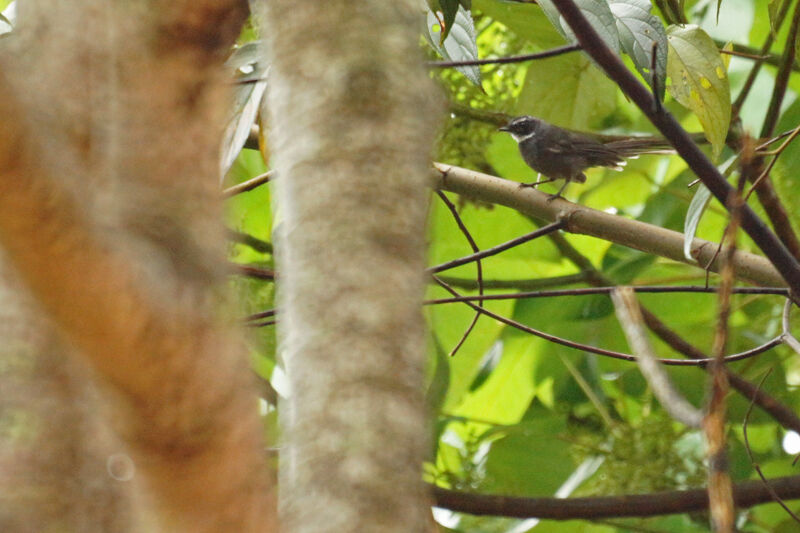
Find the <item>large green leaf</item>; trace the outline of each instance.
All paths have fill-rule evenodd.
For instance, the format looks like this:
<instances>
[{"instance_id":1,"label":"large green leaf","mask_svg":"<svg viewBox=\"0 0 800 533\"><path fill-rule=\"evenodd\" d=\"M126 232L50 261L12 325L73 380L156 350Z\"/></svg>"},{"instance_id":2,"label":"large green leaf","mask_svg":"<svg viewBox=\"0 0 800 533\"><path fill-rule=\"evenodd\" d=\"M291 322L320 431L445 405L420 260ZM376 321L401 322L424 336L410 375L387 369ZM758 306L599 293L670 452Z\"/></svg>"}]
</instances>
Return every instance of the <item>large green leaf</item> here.
<instances>
[{"instance_id":1,"label":"large green leaf","mask_svg":"<svg viewBox=\"0 0 800 533\"><path fill-rule=\"evenodd\" d=\"M653 75L657 82L658 98L664 100L668 50L668 44L665 30L662 21L650 12L651 4L649 0L612 0L609 5L611 11L616 18L616 23L622 48L632 59L636 68L652 87L654 86ZM656 43L655 68L655 73L651 72L653 61L653 43Z\"/></svg>"},{"instance_id":2,"label":"large green leaf","mask_svg":"<svg viewBox=\"0 0 800 533\"><path fill-rule=\"evenodd\" d=\"M514 2L502 2L495 0L474 0L475 8L512 30L516 35L527 40L531 43L543 48L549 48L564 44L564 39L555 29L538 6L533 4Z\"/></svg>"},{"instance_id":3,"label":"large green leaf","mask_svg":"<svg viewBox=\"0 0 800 533\"><path fill-rule=\"evenodd\" d=\"M536 394L536 389L534 380L536 367L539 361L541 347L544 341L537 338L515 336L504 340L500 347L500 359L493 371L479 388L467 395L458 407L452 410L452 414L503 424L515 424L521 419Z\"/></svg>"},{"instance_id":4,"label":"large green leaf","mask_svg":"<svg viewBox=\"0 0 800 533\"><path fill-rule=\"evenodd\" d=\"M671 95L682 105L688 108L696 114L713 149L714 156L718 157L724 145L730 122L731 112L730 89L726 69L715 44L705 31L694 25L670 26L667 31L669 43L669 55L667 71L672 83L668 86Z\"/></svg>"},{"instance_id":5,"label":"large green leaf","mask_svg":"<svg viewBox=\"0 0 800 533\"><path fill-rule=\"evenodd\" d=\"M486 466L486 478L481 488L488 492L511 495L528 496L539 496L552 495L564 482L574 470L569 448L559 437L567 428L563 417L556 415L549 415L542 410L542 415L535 420L526 421L515 426L509 430L507 436L492 444Z\"/></svg>"},{"instance_id":6,"label":"large green leaf","mask_svg":"<svg viewBox=\"0 0 800 533\"><path fill-rule=\"evenodd\" d=\"M568 54L534 62L529 66L523 87L518 98L516 113L534 115L563 127L579 130L589 130L603 118L613 111L616 105L616 86L582 54Z\"/></svg>"}]
</instances>

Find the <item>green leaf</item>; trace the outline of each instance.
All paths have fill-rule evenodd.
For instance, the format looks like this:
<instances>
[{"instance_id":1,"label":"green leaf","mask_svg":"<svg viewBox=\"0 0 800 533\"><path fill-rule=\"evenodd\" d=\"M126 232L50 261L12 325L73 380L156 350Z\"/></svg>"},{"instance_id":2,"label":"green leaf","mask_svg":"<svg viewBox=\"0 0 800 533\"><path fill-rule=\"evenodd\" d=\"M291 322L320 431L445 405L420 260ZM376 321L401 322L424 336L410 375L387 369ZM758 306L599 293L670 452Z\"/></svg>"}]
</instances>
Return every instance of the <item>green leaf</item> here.
<instances>
[{"instance_id":1,"label":"green leaf","mask_svg":"<svg viewBox=\"0 0 800 533\"><path fill-rule=\"evenodd\" d=\"M691 245L696 234L699 222L708 204L711 197L710 191L701 183L692 199L687 212L684 224L684 256L691 261L695 261L691 254ZM733 156L719 167L720 172L727 176L732 169L732 165L738 161L738 156Z\"/></svg>"},{"instance_id":2,"label":"green leaf","mask_svg":"<svg viewBox=\"0 0 800 533\"><path fill-rule=\"evenodd\" d=\"M618 54L620 42L615 19L608 4L605 0L575 0L575 4L609 48ZM539 4L546 15L556 29L570 42L578 42L568 24L564 21L552 0L539 0Z\"/></svg>"},{"instance_id":3,"label":"green leaf","mask_svg":"<svg viewBox=\"0 0 800 533\"><path fill-rule=\"evenodd\" d=\"M715 44L705 31L695 25L677 26L668 27L669 53L667 72L672 81L668 88L671 95L681 104L696 114L712 147L715 159L721 153L729 127L731 112L730 89L726 69Z\"/></svg>"},{"instance_id":4,"label":"green leaf","mask_svg":"<svg viewBox=\"0 0 800 533\"><path fill-rule=\"evenodd\" d=\"M622 48L632 59L636 68L652 87L656 87L653 80L654 73L658 89L658 99L663 100L665 89L668 49L668 44L665 30L661 20L650 12L651 5L649 0L613 0L609 6L616 19L616 24ZM651 72L653 61L653 42L657 45L656 52L655 73Z\"/></svg>"},{"instance_id":5,"label":"green leaf","mask_svg":"<svg viewBox=\"0 0 800 533\"><path fill-rule=\"evenodd\" d=\"M537 116L562 127L580 130L588 130L615 109L617 102L615 85L582 54L568 54L533 62L529 65L523 87L520 93L515 111L519 114L529 114Z\"/></svg>"},{"instance_id":6,"label":"green leaf","mask_svg":"<svg viewBox=\"0 0 800 533\"><path fill-rule=\"evenodd\" d=\"M471 13L458 5L456 0L457 13L447 32L446 38L442 39L442 34L441 22L431 10L427 12L427 25L426 37L433 48L444 58L451 61L464 61L478 59L478 54L475 30ZM481 74L477 65L468 67L455 67L458 71L465 75L469 80L481 88Z\"/></svg>"},{"instance_id":7,"label":"green leaf","mask_svg":"<svg viewBox=\"0 0 800 533\"><path fill-rule=\"evenodd\" d=\"M770 26L770 30L773 36L773 38L777 38L777 27L779 22L778 15L783 5L786 0L769 0L767 7L768 11L769 20Z\"/></svg>"},{"instance_id":8,"label":"green leaf","mask_svg":"<svg viewBox=\"0 0 800 533\"><path fill-rule=\"evenodd\" d=\"M564 41L563 37L558 33L539 7L534 4L511 2L499 2L495 0L475 0L476 9L507 27L518 36L541 48L545 49L563 45Z\"/></svg>"},{"instance_id":9,"label":"green leaf","mask_svg":"<svg viewBox=\"0 0 800 533\"><path fill-rule=\"evenodd\" d=\"M574 470L571 459L569 447L558 436L567 429L563 417L543 414L536 419L521 423L511 428L506 437L492 444L486 465L486 477L480 490L492 493L525 496L536 496L553 495Z\"/></svg>"},{"instance_id":10,"label":"green leaf","mask_svg":"<svg viewBox=\"0 0 800 533\"><path fill-rule=\"evenodd\" d=\"M458 416L472 417L500 424L515 424L521 419L537 392L534 382L536 369L542 357L541 352L544 341L538 338L517 336L506 339L503 344L493 348L502 350L502 354L494 369L478 388L468 393L457 407L451 409L452 413Z\"/></svg>"},{"instance_id":11,"label":"green leaf","mask_svg":"<svg viewBox=\"0 0 800 533\"><path fill-rule=\"evenodd\" d=\"M691 254L691 246L696 233L699 222L711 197L711 194L707 187L701 183L698 187L692 199L687 212L684 228L684 255L688 261L695 261Z\"/></svg>"}]
</instances>

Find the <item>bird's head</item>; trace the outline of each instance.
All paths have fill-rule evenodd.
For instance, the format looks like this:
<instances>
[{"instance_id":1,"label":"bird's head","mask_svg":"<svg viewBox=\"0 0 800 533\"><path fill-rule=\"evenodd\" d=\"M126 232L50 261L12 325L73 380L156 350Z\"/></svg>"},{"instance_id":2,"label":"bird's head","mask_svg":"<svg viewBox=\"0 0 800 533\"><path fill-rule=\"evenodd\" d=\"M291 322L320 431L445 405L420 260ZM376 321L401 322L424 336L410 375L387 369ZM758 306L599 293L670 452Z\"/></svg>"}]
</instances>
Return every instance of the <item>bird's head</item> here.
<instances>
[{"instance_id":1,"label":"bird's head","mask_svg":"<svg viewBox=\"0 0 800 533\"><path fill-rule=\"evenodd\" d=\"M536 133L537 129L541 123L541 120L530 116L525 115L512 119L509 123L504 126L499 128L499 131L503 131L509 133L518 142L530 137Z\"/></svg>"}]
</instances>

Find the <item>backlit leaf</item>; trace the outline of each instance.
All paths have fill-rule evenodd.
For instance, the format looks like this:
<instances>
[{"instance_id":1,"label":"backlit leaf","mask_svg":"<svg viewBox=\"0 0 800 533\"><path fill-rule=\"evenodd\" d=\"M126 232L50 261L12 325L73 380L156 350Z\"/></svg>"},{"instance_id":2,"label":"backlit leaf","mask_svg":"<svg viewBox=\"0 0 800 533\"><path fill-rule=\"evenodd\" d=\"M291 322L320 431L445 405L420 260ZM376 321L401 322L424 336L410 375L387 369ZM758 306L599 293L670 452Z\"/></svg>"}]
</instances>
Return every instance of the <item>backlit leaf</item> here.
<instances>
[{"instance_id":1,"label":"backlit leaf","mask_svg":"<svg viewBox=\"0 0 800 533\"><path fill-rule=\"evenodd\" d=\"M605 0L574 0L577 6L608 47L615 52L619 52L619 36L615 19L608 4ZM574 34L555 6L554 0L539 0L538 2L545 14L558 31L570 42L577 42Z\"/></svg>"},{"instance_id":2,"label":"backlit leaf","mask_svg":"<svg viewBox=\"0 0 800 533\"><path fill-rule=\"evenodd\" d=\"M427 30L425 34L430 44L444 59L452 61L463 61L474 60L478 58L478 52L476 42L476 35L471 13L457 4L457 12L449 32L442 42L442 35L441 20L431 11L427 12ZM456 67L456 69L463 74L477 86L481 87L481 74L478 66Z\"/></svg>"},{"instance_id":3,"label":"backlit leaf","mask_svg":"<svg viewBox=\"0 0 800 533\"><path fill-rule=\"evenodd\" d=\"M657 80L658 98L664 100L668 50L667 36L663 25L660 19L651 13L651 4L649 0L611 0L610 5L611 11L616 18L616 24L622 49L631 57L637 69L650 85L654 87L652 70L653 44L656 43L655 79Z\"/></svg>"}]
</instances>

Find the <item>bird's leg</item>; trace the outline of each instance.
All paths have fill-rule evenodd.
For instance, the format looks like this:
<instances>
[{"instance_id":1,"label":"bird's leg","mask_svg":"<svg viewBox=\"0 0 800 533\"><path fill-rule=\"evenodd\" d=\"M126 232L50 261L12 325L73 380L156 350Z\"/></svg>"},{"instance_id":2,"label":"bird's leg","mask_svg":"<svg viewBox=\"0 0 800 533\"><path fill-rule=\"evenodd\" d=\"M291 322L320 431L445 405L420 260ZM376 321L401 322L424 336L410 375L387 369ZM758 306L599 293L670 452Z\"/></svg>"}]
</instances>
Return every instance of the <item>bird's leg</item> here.
<instances>
[{"instance_id":1,"label":"bird's leg","mask_svg":"<svg viewBox=\"0 0 800 533\"><path fill-rule=\"evenodd\" d=\"M562 193L570 182L570 180L565 180L564 184L560 188L557 193L547 198L546 202L548 202L549 203L558 198L562 198Z\"/></svg>"},{"instance_id":2,"label":"bird's leg","mask_svg":"<svg viewBox=\"0 0 800 533\"><path fill-rule=\"evenodd\" d=\"M520 184L520 188L536 188L538 185L551 182L555 180L551 178L544 179L546 180L541 180L541 173L537 173L537 178L536 182L532 183L522 183Z\"/></svg>"}]
</instances>

